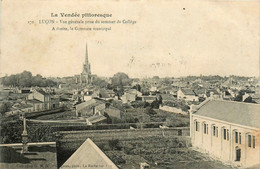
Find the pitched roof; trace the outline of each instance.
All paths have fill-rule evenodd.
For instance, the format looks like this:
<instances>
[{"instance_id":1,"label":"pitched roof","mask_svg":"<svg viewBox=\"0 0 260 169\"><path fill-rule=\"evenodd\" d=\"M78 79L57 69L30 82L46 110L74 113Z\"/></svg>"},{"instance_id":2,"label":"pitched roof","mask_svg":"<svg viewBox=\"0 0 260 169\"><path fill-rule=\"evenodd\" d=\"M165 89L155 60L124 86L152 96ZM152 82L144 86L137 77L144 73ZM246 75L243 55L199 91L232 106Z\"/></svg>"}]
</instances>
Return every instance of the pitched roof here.
<instances>
[{"instance_id":1,"label":"pitched roof","mask_svg":"<svg viewBox=\"0 0 260 169\"><path fill-rule=\"evenodd\" d=\"M41 89L37 89L36 91L44 95L47 95L47 93Z\"/></svg>"},{"instance_id":2,"label":"pitched roof","mask_svg":"<svg viewBox=\"0 0 260 169\"><path fill-rule=\"evenodd\" d=\"M194 91L192 89L186 88L181 88L180 90L182 91L184 95L195 95Z\"/></svg>"},{"instance_id":3,"label":"pitched roof","mask_svg":"<svg viewBox=\"0 0 260 169\"><path fill-rule=\"evenodd\" d=\"M88 138L72 155L61 167L60 169L66 168L74 166L79 166L78 169L85 168L87 167L85 166L94 166L95 169L105 169L103 168L110 169L118 169L118 167L101 151L92 140Z\"/></svg>"},{"instance_id":4,"label":"pitched roof","mask_svg":"<svg viewBox=\"0 0 260 169\"><path fill-rule=\"evenodd\" d=\"M260 104L256 104L240 102L229 101L219 100L209 100L198 109L194 114L211 118L236 124L252 127L259 128L260 130L260 122L259 124L260 116Z\"/></svg>"},{"instance_id":5,"label":"pitched roof","mask_svg":"<svg viewBox=\"0 0 260 169\"><path fill-rule=\"evenodd\" d=\"M29 99L31 100L27 100L26 102L34 104L37 103L43 103L43 102L36 99Z\"/></svg>"},{"instance_id":6,"label":"pitched roof","mask_svg":"<svg viewBox=\"0 0 260 169\"><path fill-rule=\"evenodd\" d=\"M77 105L76 104L76 109L79 110L83 109L87 107L91 107L96 106L102 104L106 104L100 100L94 99L92 99L81 103Z\"/></svg>"},{"instance_id":7,"label":"pitched roof","mask_svg":"<svg viewBox=\"0 0 260 169\"><path fill-rule=\"evenodd\" d=\"M106 117L102 115L94 115L88 118L86 119L93 124L98 122L106 120Z\"/></svg>"}]
</instances>

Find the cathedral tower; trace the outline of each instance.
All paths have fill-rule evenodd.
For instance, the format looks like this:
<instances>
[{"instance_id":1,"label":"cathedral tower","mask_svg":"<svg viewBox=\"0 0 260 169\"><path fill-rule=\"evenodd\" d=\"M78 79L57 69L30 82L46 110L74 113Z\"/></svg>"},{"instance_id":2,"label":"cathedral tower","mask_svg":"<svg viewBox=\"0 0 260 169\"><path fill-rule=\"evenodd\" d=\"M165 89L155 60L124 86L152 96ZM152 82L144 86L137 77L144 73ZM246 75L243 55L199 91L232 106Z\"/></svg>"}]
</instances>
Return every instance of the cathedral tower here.
<instances>
[{"instance_id":1,"label":"cathedral tower","mask_svg":"<svg viewBox=\"0 0 260 169\"><path fill-rule=\"evenodd\" d=\"M90 84L91 82L91 73L90 64L88 60L88 54L87 43L86 45L86 50L85 59L85 63L83 65L83 71L82 71L80 80L82 80L79 82L86 84Z\"/></svg>"}]
</instances>

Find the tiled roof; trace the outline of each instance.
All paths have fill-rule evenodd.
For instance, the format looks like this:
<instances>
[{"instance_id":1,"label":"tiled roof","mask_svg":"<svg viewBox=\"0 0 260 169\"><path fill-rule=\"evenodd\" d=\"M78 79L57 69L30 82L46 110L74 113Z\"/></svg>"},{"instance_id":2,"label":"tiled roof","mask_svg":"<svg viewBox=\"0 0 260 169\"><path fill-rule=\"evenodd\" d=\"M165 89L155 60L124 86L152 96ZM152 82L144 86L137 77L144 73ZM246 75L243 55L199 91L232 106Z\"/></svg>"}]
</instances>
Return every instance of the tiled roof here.
<instances>
[{"instance_id":1,"label":"tiled roof","mask_svg":"<svg viewBox=\"0 0 260 169\"><path fill-rule=\"evenodd\" d=\"M182 91L184 95L195 95L194 91L192 89L186 88L182 88L181 91Z\"/></svg>"},{"instance_id":2,"label":"tiled roof","mask_svg":"<svg viewBox=\"0 0 260 169\"><path fill-rule=\"evenodd\" d=\"M99 100L95 99L91 99L91 100L86 101L77 105L76 104L76 109L79 110L83 109L87 107L91 107L96 106L101 104L105 104L105 103Z\"/></svg>"},{"instance_id":3,"label":"tiled roof","mask_svg":"<svg viewBox=\"0 0 260 169\"><path fill-rule=\"evenodd\" d=\"M32 104L37 103L44 103L36 99L30 99L32 100L27 100L28 103L34 103Z\"/></svg>"},{"instance_id":4,"label":"tiled roof","mask_svg":"<svg viewBox=\"0 0 260 169\"><path fill-rule=\"evenodd\" d=\"M260 104L247 103L241 102L228 101L220 100L210 100L199 108L194 114L211 118L223 121L241 125L258 128L260 129Z\"/></svg>"}]
</instances>

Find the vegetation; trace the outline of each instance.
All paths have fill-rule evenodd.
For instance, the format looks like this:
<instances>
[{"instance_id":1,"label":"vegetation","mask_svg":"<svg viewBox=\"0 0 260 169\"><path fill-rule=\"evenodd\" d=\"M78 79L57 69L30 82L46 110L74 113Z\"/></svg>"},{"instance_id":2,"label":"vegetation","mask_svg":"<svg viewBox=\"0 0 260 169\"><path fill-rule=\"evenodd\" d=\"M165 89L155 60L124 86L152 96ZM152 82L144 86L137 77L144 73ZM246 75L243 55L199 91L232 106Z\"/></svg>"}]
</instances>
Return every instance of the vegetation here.
<instances>
[{"instance_id":1,"label":"vegetation","mask_svg":"<svg viewBox=\"0 0 260 169\"><path fill-rule=\"evenodd\" d=\"M127 86L131 84L131 80L128 76L128 75L122 72L118 72L120 73L117 73L113 76L111 80L112 80L112 85L115 89L117 87L121 88L123 86Z\"/></svg>"},{"instance_id":2,"label":"vegetation","mask_svg":"<svg viewBox=\"0 0 260 169\"><path fill-rule=\"evenodd\" d=\"M101 88L103 88L108 87L108 83L104 80L98 77L95 77L92 83L93 85L98 86Z\"/></svg>"},{"instance_id":3,"label":"vegetation","mask_svg":"<svg viewBox=\"0 0 260 169\"><path fill-rule=\"evenodd\" d=\"M2 84L5 86L25 87L31 87L35 86L42 87L52 87L57 85L56 82L53 81L49 79L44 78L40 75L38 73L36 76L32 76L32 73L28 71L25 71L19 74L12 75L3 77L2 80Z\"/></svg>"}]
</instances>

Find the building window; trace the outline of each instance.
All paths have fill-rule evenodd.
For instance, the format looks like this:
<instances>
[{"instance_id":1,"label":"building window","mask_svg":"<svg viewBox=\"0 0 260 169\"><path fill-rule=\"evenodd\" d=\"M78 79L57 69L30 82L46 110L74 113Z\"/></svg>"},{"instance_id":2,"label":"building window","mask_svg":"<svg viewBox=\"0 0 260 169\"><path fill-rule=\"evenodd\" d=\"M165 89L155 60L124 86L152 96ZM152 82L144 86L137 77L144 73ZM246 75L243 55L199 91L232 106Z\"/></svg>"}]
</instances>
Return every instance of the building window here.
<instances>
[{"instance_id":1,"label":"building window","mask_svg":"<svg viewBox=\"0 0 260 169\"><path fill-rule=\"evenodd\" d=\"M235 132L235 143L240 144L241 144L241 132Z\"/></svg>"},{"instance_id":2,"label":"building window","mask_svg":"<svg viewBox=\"0 0 260 169\"><path fill-rule=\"evenodd\" d=\"M255 136L253 136L253 148L255 148Z\"/></svg>"},{"instance_id":3,"label":"building window","mask_svg":"<svg viewBox=\"0 0 260 169\"><path fill-rule=\"evenodd\" d=\"M223 132L224 140L226 140L226 129L224 129Z\"/></svg>"},{"instance_id":4,"label":"building window","mask_svg":"<svg viewBox=\"0 0 260 169\"><path fill-rule=\"evenodd\" d=\"M248 147L251 147L251 135L248 135Z\"/></svg>"},{"instance_id":5,"label":"building window","mask_svg":"<svg viewBox=\"0 0 260 169\"><path fill-rule=\"evenodd\" d=\"M216 134L216 128L217 127L213 126L213 136L217 135Z\"/></svg>"},{"instance_id":6,"label":"building window","mask_svg":"<svg viewBox=\"0 0 260 169\"><path fill-rule=\"evenodd\" d=\"M255 136L249 135L248 136L248 147L256 148L255 147Z\"/></svg>"},{"instance_id":7,"label":"building window","mask_svg":"<svg viewBox=\"0 0 260 169\"><path fill-rule=\"evenodd\" d=\"M235 132L235 143L238 143L238 132Z\"/></svg>"},{"instance_id":8,"label":"building window","mask_svg":"<svg viewBox=\"0 0 260 169\"><path fill-rule=\"evenodd\" d=\"M219 137L218 136L218 127L214 126L213 125L212 131L213 129L213 136Z\"/></svg>"},{"instance_id":9,"label":"building window","mask_svg":"<svg viewBox=\"0 0 260 169\"><path fill-rule=\"evenodd\" d=\"M239 131L239 144L241 144L241 133Z\"/></svg>"},{"instance_id":10,"label":"building window","mask_svg":"<svg viewBox=\"0 0 260 169\"><path fill-rule=\"evenodd\" d=\"M204 134L208 134L208 124L203 123L205 124L203 124L204 128Z\"/></svg>"},{"instance_id":11,"label":"building window","mask_svg":"<svg viewBox=\"0 0 260 169\"><path fill-rule=\"evenodd\" d=\"M199 132L199 122L195 121L195 130Z\"/></svg>"},{"instance_id":12,"label":"building window","mask_svg":"<svg viewBox=\"0 0 260 169\"><path fill-rule=\"evenodd\" d=\"M229 141L229 130L227 128L227 141Z\"/></svg>"},{"instance_id":13,"label":"building window","mask_svg":"<svg viewBox=\"0 0 260 169\"><path fill-rule=\"evenodd\" d=\"M230 141L229 140L229 130L224 128L223 131L223 136L224 140Z\"/></svg>"}]
</instances>

